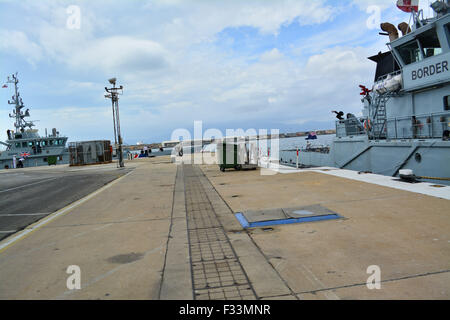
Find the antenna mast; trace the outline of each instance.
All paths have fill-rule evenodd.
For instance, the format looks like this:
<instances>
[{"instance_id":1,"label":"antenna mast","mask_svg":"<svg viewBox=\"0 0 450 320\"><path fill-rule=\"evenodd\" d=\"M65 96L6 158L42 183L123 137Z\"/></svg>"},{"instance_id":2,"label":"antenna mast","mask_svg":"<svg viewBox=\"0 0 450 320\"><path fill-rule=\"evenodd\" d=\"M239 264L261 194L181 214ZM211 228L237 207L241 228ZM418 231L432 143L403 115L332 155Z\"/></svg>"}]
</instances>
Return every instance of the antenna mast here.
<instances>
[{"instance_id":1,"label":"antenna mast","mask_svg":"<svg viewBox=\"0 0 450 320\"><path fill-rule=\"evenodd\" d=\"M32 128L34 125L32 121L27 122L23 119L26 117L30 117L29 109L26 110L25 113L21 110L25 107L23 103L22 99L18 90L18 85L19 81L17 76L17 72L11 76L11 79L8 75L7 82L8 83L14 84L15 92L14 96L12 96L12 101L7 100L9 105L15 105L15 109L13 109L13 114L9 114L9 118L15 118L15 122L14 125L16 129L16 132L24 132L26 127Z\"/></svg>"},{"instance_id":2,"label":"antenna mast","mask_svg":"<svg viewBox=\"0 0 450 320\"><path fill-rule=\"evenodd\" d=\"M118 164L119 167L124 167L122 147L122 139L120 127L119 110L119 95L123 94L123 86L116 87L116 77L108 80L114 86L110 88L105 87L107 94L105 94L105 98L111 99L112 103L113 119L114 128L115 144L119 159Z\"/></svg>"}]
</instances>

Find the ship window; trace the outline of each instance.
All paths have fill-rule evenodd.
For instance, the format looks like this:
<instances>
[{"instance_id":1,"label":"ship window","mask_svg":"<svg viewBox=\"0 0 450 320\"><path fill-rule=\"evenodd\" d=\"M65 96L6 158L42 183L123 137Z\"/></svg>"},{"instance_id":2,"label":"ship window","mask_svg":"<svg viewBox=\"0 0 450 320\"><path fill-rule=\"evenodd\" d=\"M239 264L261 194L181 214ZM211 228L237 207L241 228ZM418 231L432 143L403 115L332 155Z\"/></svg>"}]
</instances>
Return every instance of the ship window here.
<instances>
[{"instance_id":1,"label":"ship window","mask_svg":"<svg viewBox=\"0 0 450 320\"><path fill-rule=\"evenodd\" d=\"M444 99L444 110L450 110L450 96L445 96Z\"/></svg>"},{"instance_id":2,"label":"ship window","mask_svg":"<svg viewBox=\"0 0 450 320\"><path fill-rule=\"evenodd\" d=\"M21 146L21 143L19 142L17 143L15 143L15 147L18 148L22 147Z\"/></svg>"},{"instance_id":3,"label":"ship window","mask_svg":"<svg viewBox=\"0 0 450 320\"><path fill-rule=\"evenodd\" d=\"M23 148L27 148L28 147L28 143L27 142L23 142L22 145Z\"/></svg>"},{"instance_id":4,"label":"ship window","mask_svg":"<svg viewBox=\"0 0 450 320\"><path fill-rule=\"evenodd\" d=\"M422 57L418 43L415 39L403 45L398 47L398 51L404 63L404 64L408 65L419 61L422 60Z\"/></svg>"},{"instance_id":5,"label":"ship window","mask_svg":"<svg viewBox=\"0 0 450 320\"><path fill-rule=\"evenodd\" d=\"M423 49L425 57L426 58L430 57L435 56L442 53L442 48L438 38L437 33L435 29L431 29L417 36L417 38L419 41Z\"/></svg>"},{"instance_id":6,"label":"ship window","mask_svg":"<svg viewBox=\"0 0 450 320\"><path fill-rule=\"evenodd\" d=\"M49 140L49 145L52 146L53 144L53 140Z\"/></svg>"}]
</instances>

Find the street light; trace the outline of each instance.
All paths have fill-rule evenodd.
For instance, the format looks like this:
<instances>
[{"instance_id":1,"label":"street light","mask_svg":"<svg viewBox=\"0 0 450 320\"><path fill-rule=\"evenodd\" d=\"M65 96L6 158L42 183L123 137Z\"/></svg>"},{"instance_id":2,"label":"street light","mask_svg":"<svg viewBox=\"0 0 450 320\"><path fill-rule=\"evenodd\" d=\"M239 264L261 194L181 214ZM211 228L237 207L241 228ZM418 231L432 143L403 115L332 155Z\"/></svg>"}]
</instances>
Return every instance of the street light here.
<instances>
[{"instance_id":1,"label":"street light","mask_svg":"<svg viewBox=\"0 0 450 320\"><path fill-rule=\"evenodd\" d=\"M108 80L113 86L112 88L105 87L105 89L108 94L105 94L105 98L111 99L112 103L113 120L114 130L114 135L116 150L118 150L119 156L119 161L118 163L120 167L124 167L122 147L122 140L120 128L119 109L119 103L118 105L119 95L123 95L123 88L122 84L119 88L116 88L116 84L117 78L112 78Z\"/></svg>"}]
</instances>

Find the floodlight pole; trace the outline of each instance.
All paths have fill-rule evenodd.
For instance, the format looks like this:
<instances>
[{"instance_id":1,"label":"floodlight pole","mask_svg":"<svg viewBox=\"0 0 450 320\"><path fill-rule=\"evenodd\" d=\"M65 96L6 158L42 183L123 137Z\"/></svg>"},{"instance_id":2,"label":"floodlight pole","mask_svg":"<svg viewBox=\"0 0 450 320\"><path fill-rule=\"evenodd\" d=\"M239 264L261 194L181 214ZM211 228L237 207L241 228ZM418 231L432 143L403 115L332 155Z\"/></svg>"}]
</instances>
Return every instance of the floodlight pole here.
<instances>
[{"instance_id":1,"label":"floodlight pole","mask_svg":"<svg viewBox=\"0 0 450 320\"><path fill-rule=\"evenodd\" d=\"M120 167L124 167L123 155L122 148L122 140L120 127L119 110L119 106L118 102L119 98L119 95L123 94L123 85L118 88L116 86L116 79L115 78L108 80L114 87L110 88L105 87L106 92L109 92L104 97L111 99L112 105L113 118L114 130L115 145L117 150L119 154L118 156L119 160L118 165Z\"/></svg>"}]
</instances>

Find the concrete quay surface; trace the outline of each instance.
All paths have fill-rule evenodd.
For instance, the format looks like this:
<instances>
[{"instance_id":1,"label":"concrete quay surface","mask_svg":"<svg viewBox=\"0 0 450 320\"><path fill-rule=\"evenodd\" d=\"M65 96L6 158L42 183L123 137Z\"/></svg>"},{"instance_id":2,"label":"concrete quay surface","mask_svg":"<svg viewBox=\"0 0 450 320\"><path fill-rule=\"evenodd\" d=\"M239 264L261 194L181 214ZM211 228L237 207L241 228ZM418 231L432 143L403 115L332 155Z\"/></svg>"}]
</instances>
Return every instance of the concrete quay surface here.
<instances>
[{"instance_id":1,"label":"concrete quay surface","mask_svg":"<svg viewBox=\"0 0 450 320\"><path fill-rule=\"evenodd\" d=\"M126 165L131 171L68 207L59 209L45 221L39 221L0 242L0 299L173 299L177 300L204 299L271 299L292 300L315 299L450 299L450 201L425 195L314 172L303 172L265 176L258 170L220 172L217 165L175 165L166 157L128 161ZM244 211L295 207L321 205L341 215L343 219L244 230L233 214ZM81 269L81 289L69 290L67 267L76 265ZM366 282L370 275L366 268L377 265L381 272L381 289L368 289ZM103 166L94 166L88 170L102 170Z\"/></svg>"}]
</instances>

